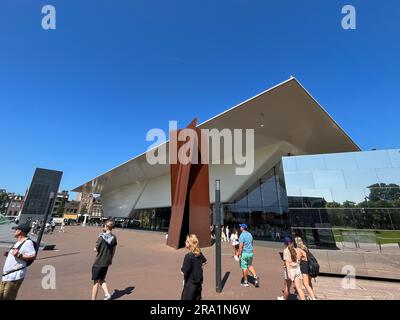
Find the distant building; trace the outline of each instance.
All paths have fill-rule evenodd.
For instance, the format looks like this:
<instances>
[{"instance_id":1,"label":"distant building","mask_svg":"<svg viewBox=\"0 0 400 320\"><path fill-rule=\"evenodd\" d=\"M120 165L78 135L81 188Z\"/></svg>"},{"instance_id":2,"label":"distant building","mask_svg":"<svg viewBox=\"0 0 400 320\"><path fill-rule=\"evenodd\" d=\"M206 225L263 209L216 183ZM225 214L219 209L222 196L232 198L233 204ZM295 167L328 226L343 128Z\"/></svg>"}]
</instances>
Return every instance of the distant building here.
<instances>
[{"instance_id":1,"label":"distant building","mask_svg":"<svg viewBox=\"0 0 400 320\"><path fill-rule=\"evenodd\" d=\"M79 193L76 200L80 202L80 204L78 212L80 214L89 214L92 208L93 202L94 197L92 193Z\"/></svg>"},{"instance_id":2,"label":"distant building","mask_svg":"<svg viewBox=\"0 0 400 320\"><path fill-rule=\"evenodd\" d=\"M8 216L14 217L18 216L23 206L25 198L24 196L11 193L9 194L8 195L8 199L5 204L5 215Z\"/></svg>"},{"instance_id":3,"label":"distant building","mask_svg":"<svg viewBox=\"0 0 400 320\"><path fill-rule=\"evenodd\" d=\"M65 205L64 214L78 214L79 207L80 203L77 201L71 200L73 201L68 201Z\"/></svg>"},{"instance_id":4,"label":"distant building","mask_svg":"<svg viewBox=\"0 0 400 320\"><path fill-rule=\"evenodd\" d=\"M78 219L78 215L80 203L81 202L72 200L65 203L63 218L66 219L76 220Z\"/></svg>"},{"instance_id":5,"label":"distant building","mask_svg":"<svg viewBox=\"0 0 400 320\"><path fill-rule=\"evenodd\" d=\"M102 203L100 197L95 197L97 198L93 198L92 208L90 212L89 213L91 217L102 217L103 215Z\"/></svg>"},{"instance_id":6,"label":"distant building","mask_svg":"<svg viewBox=\"0 0 400 320\"><path fill-rule=\"evenodd\" d=\"M68 191L61 191L63 192L58 192L56 197L53 209L52 214L54 217L62 217L63 213L64 215L65 209L66 203L67 203L69 198L69 194Z\"/></svg>"},{"instance_id":7,"label":"distant building","mask_svg":"<svg viewBox=\"0 0 400 320\"><path fill-rule=\"evenodd\" d=\"M81 202L80 203L78 211L79 214L84 215L88 215L92 217L102 217L103 215L102 203L100 197L96 197L91 193L79 193L77 197L77 201Z\"/></svg>"}]
</instances>

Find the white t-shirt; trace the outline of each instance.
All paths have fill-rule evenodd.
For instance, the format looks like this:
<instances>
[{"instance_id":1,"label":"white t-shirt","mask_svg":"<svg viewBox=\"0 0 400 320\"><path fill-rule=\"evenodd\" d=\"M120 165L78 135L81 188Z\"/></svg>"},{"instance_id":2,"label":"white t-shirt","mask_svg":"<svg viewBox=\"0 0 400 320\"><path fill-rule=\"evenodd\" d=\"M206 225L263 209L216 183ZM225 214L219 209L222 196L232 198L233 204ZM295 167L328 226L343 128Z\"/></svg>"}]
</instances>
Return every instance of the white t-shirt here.
<instances>
[{"instance_id":1,"label":"white t-shirt","mask_svg":"<svg viewBox=\"0 0 400 320\"><path fill-rule=\"evenodd\" d=\"M7 256L3 270L3 274L9 271L24 267L26 266L26 261L22 259L16 257L11 254L12 250L11 248ZM2 281L14 281L19 280L25 277L26 275L27 268L14 272L2 277ZM29 256L36 254L36 252L32 241L27 239L20 249L19 252L24 255ZM12 248L17 248L22 242L17 242Z\"/></svg>"},{"instance_id":2,"label":"white t-shirt","mask_svg":"<svg viewBox=\"0 0 400 320\"><path fill-rule=\"evenodd\" d=\"M232 245L236 245L239 244L238 238L237 234L233 233L232 233L230 237L231 243Z\"/></svg>"}]
</instances>

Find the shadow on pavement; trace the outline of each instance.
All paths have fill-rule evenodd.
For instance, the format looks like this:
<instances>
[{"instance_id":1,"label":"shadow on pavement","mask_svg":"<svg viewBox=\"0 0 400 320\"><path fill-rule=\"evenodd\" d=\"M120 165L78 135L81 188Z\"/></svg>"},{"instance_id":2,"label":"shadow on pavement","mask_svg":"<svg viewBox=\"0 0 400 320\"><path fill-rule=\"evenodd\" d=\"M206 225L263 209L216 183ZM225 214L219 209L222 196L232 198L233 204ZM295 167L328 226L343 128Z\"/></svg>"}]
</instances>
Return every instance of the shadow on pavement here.
<instances>
[{"instance_id":1,"label":"shadow on pavement","mask_svg":"<svg viewBox=\"0 0 400 320\"><path fill-rule=\"evenodd\" d=\"M122 296L131 294L135 288L136 287L128 287L123 290L121 290L115 289L112 295L112 300L115 300L121 298Z\"/></svg>"},{"instance_id":2,"label":"shadow on pavement","mask_svg":"<svg viewBox=\"0 0 400 320\"><path fill-rule=\"evenodd\" d=\"M222 280L222 292L223 290L228 278L229 278L230 272L226 272Z\"/></svg>"}]
</instances>

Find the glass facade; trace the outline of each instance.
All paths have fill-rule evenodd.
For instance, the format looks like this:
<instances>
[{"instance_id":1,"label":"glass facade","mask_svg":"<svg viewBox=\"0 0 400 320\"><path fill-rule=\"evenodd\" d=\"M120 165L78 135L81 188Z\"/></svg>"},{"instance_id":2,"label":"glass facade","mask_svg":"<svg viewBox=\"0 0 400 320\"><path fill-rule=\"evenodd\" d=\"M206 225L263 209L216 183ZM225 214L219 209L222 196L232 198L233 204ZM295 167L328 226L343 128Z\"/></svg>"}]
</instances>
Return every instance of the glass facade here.
<instances>
[{"instance_id":1,"label":"glass facade","mask_svg":"<svg viewBox=\"0 0 400 320\"><path fill-rule=\"evenodd\" d=\"M298 233L305 238L310 246L336 248L340 246L350 246L359 247L371 245L379 246L392 243L396 245L400 242L400 150L377 151L286 157L282 159L284 171L289 211L290 223L293 233Z\"/></svg>"},{"instance_id":2,"label":"glass facade","mask_svg":"<svg viewBox=\"0 0 400 320\"><path fill-rule=\"evenodd\" d=\"M150 230L157 231L163 231L167 232L169 225L171 213L171 207L167 207L165 208L139 209L133 210L127 219L123 219L126 227L130 228Z\"/></svg>"},{"instance_id":3,"label":"glass facade","mask_svg":"<svg viewBox=\"0 0 400 320\"><path fill-rule=\"evenodd\" d=\"M285 236L301 236L310 248L344 249L370 249L379 250L384 246L400 247L400 150L387 150L383 151L359 152L285 157L232 202L222 204L224 212L224 224L229 226L231 231L241 223L247 223L255 239L279 241ZM170 220L171 207L164 208L134 209L127 218L120 219L125 227L167 232Z\"/></svg>"},{"instance_id":4,"label":"glass facade","mask_svg":"<svg viewBox=\"0 0 400 320\"><path fill-rule=\"evenodd\" d=\"M234 201L223 205L225 220L225 225L229 226L231 230L236 227L241 223L247 223L249 226L255 239L275 240L279 240L286 235L290 234L289 218L288 211L288 204L282 168L282 164L279 163L268 172Z\"/></svg>"}]
</instances>

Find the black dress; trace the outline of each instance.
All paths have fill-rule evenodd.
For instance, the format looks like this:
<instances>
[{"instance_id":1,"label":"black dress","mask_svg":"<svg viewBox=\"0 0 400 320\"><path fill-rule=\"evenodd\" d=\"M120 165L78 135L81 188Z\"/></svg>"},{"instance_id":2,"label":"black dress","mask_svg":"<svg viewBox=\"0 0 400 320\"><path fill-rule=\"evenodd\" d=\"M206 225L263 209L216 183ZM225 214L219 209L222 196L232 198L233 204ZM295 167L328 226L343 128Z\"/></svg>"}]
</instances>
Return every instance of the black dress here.
<instances>
[{"instance_id":1,"label":"black dress","mask_svg":"<svg viewBox=\"0 0 400 320\"><path fill-rule=\"evenodd\" d=\"M186 254L181 270L184 274L184 286L181 297L181 300L201 300L202 287L203 279L203 270L202 266L207 260L202 253L198 256L190 252Z\"/></svg>"}]
</instances>

